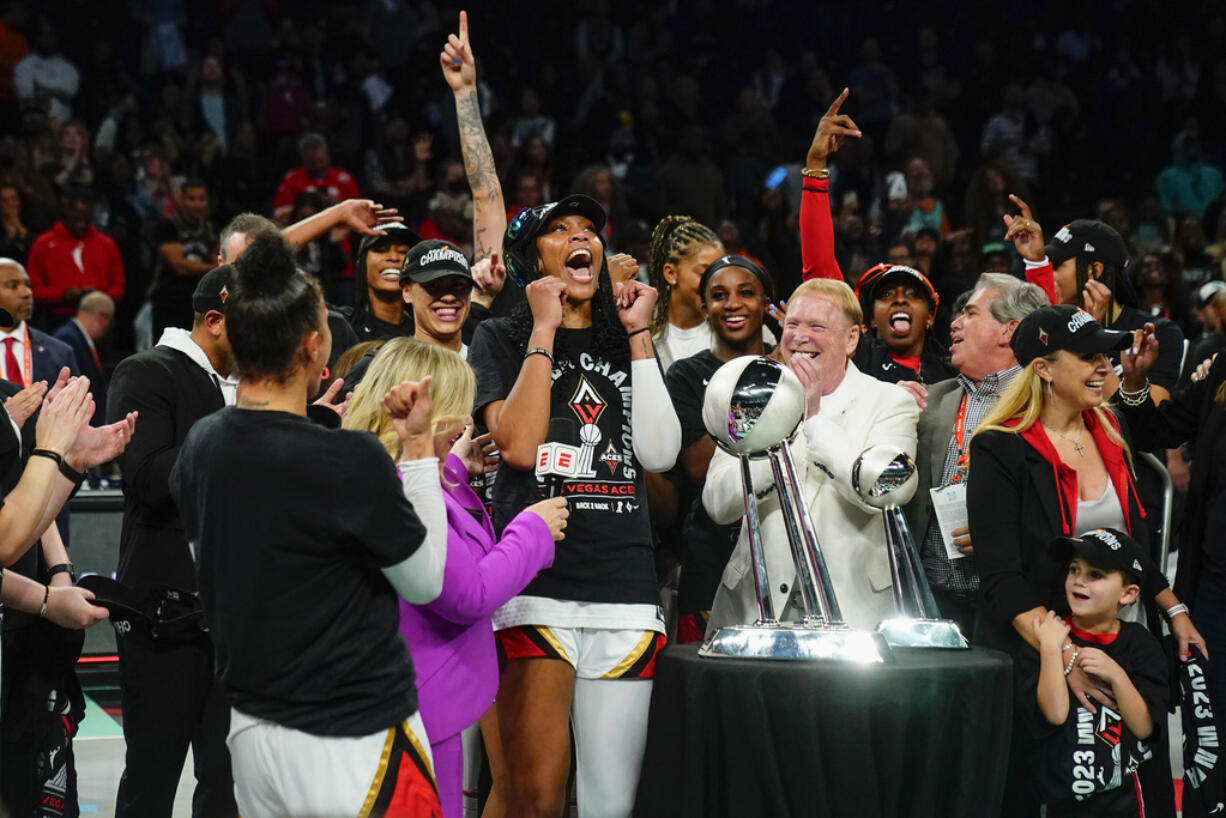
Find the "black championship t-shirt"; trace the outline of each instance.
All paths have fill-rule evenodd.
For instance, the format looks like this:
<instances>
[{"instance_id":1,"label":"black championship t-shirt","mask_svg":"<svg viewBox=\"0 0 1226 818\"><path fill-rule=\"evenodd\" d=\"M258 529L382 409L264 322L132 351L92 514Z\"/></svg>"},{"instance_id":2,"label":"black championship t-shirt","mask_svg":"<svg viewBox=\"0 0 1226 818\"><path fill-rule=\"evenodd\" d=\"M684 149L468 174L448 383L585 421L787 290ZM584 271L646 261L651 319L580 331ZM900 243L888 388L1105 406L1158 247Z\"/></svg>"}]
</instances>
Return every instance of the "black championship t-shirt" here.
<instances>
[{"instance_id":1,"label":"black championship t-shirt","mask_svg":"<svg viewBox=\"0 0 1226 818\"><path fill-rule=\"evenodd\" d=\"M1039 710L1036 695L1039 672L1039 653L1024 645L1015 660L1018 700L1031 734L1038 742L1033 750L1032 769L1037 791L1045 803L1062 803L1081 800L1125 784L1124 776L1136 771L1138 765L1152 756L1152 750L1166 724L1166 713L1169 694L1165 656L1156 638L1139 624L1122 622L1119 633L1108 643L1093 641L1074 628L1068 638L1077 646L1099 648L1123 668L1147 705L1155 732L1145 741L1137 740L1126 727L1118 711L1099 703L1097 713L1091 713L1069 692L1069 716L1063 725L1051 725Z\"/></svg>"},{"instance_id":2,"label":"black championship t-shirt","mask_svg":"<svg viewBox=\"0 0 1226 818\"><path fill-rule=\"evenodd\" d=\"M326 429L294 414L230 407L197 421L184 443L171 476L171 488L197 556L200 593L215 647L218 676L230 703L243 713L316 735L356 736L374 733L399 723L417 711L412 662L399 631L398 597L379 569L402 562L416 551L425 537L424 529L403 492L392 461L372 434Z\"/></svg>"},{"instance_id":3,"label":"black championship t-shirt","mask_svg":"<svg viewBox=\"0 0 1226 818\"><path fill-rule=\"evenodd\" d=\"M678 596L678 609L681 615L709 611L726 565L732 553L741 527L739 522L722 526L711 519L701 502L703 481L693 486L686 486L682 498L683 508L687 509L681 532L682 567ZM710 378L724 363L709 350L674 362L665 376L665 382L681 426L682 451L708 435L702 419L704 396Z\"/></svg>"},{"instance_id":4,"label":"black championship t-shirt","mask_svg":"<svg viewBox=\"0 0 1226 818\"><path fill-rule=\"evenodd\" d=\"M579 475L564 482L561 495L568 499L570 511L565 539L558 543L553 566L540 573L522 593L554 599L604 603L657 604L654 562L643 471L633 452L630 421L631 377L629 364L613 364L596 346L592 329L559 329L555 335L550 417L570 419L571 438L557 441L579 448ZM477 374L476 415L490 402L506 399L518 377L524 357L508 336L509 317L484 321L476 331L468 359ZM500 532L520 510L548 495L533 471L515 470L504 463L498 472L493 491L494 524Z\"/></svg>"}]
</instances>

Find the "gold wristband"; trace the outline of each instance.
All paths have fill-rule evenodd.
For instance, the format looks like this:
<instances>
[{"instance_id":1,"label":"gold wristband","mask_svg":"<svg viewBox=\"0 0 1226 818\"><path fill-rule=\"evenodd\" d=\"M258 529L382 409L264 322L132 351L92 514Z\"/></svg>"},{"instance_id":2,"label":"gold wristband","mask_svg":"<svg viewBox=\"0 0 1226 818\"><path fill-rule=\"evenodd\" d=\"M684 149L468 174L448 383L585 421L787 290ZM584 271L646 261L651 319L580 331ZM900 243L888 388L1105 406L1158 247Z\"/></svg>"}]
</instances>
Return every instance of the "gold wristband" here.
<instances>
[{"instance_id":1,"label":"gold wristband","mask_svg":"<svg viewBox=\"0 0 1226 818\"><path fill-rule=\"evenodd\" d=\"M818 169L804 168L801 172L803 176L816 179L828 179L831 174L830 170L827 168Z\"/></svg>"}]
</instances>

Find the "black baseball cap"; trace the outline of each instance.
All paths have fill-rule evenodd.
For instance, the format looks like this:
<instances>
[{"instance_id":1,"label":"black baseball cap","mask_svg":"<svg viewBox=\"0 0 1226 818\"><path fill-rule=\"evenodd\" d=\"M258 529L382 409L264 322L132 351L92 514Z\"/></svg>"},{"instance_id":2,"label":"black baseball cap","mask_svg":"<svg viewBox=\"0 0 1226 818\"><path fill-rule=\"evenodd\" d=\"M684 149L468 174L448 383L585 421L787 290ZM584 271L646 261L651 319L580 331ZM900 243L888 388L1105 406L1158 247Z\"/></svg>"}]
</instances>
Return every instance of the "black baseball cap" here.
<instances>
[{"instance_id":1,"label":"black baseball cap","mask_svg":"<svg viewBox=\"0 0 1226 818\"><path fill-rule=\"evenodd\" d=\"M1104 222L1098 220L1078 219L1068 224L1054 234L1044 250L1053 268L1058 267L1069 258L1082 255L1093 261L1113 264L1124 270L1129 264L1129 255L1125 242L1116 230Z\"/></svg>"},{"instance_id":2,"label":"black baseball cap","mask_svg":"<svg viewBox=\"0 0 1226 818\"><path fill-rule=\"evenodd\" d=\"M118 638L131 641L148 648L166 647L184 644L196 640L209 629L197 594L168 586L156 585L133 587L101 575L88 575L81 578L77 585L95 593L92 603L108 610L109 618Z\"/></svg>"},{"instance_id":3,"label":"black baseball cap","mask_svg":"<svg viewBox=\"0 0 1226 818\"><path fill-rule=\"evenodd\" d=\"M1090 565L1101 570L1119 570L1137 584L1142 586L1150 571L1157 570L1141 546L1129 535L1115 529L1105 528L1091 530L1079 537L1060 537L1049 543L1049 552L1053 558L1064 564L1070 563L1074 555L1079 555Z\"/></svg>"},{"instance_id":4,"label":"black baseball cap","mask_svg":"<svg viewBox=\"0 0 1226 818\"><path fill-rule=\"evenodd\" d=\"M192 307L195 314L203 315L211 311L217 311L224 314L226 304L231 293L229 286L234 280L234 267L229 264L223 264L207 272L198 282L192 296Z\"/></svg>"},{"instance_id":5,"label":"black baseball cap","mask_svg":"<svg viewBox=\"0 0 1226 818\"><path fill-rule=\"evenodd\" d=\"M917 269L904 265L879 264L864 273L856 284L855 292L861 303L862 309L866 315L872 314L871 302L875 300L882 285L889 281L898 281L918 285L928 301L933 312L935 312L940 302L939 295L927 277Z\"/></svg>"},{"instance_id":6,"label":"black baseball cap","mask_svg":"<svg viewBox=\"0 0 1226 818\"><path fill-rule=\"evenodd\" d=\"M1060 350L1065 350L1078 354L1105 353L1124 349L1132 343L1132 333L1104 328L1085 311L1072 305L1062 304L1037 309L1022 319L1013 334L1010 345L1020 366L1025 366L1035 359Z\"/></svg>"},{"instance_id":7,"label":"black baseball cap","mask_svg":"<svg viewBox=\"0 0 1226 818\"><path fill-rule=\"evenodd\" d=\"M535 240L554 219L571 214L581 215L588 219L598 233L604 229L607 221L605 210L594 198L581 194L571 194L558 201L531 208L524 208L509 221L504 237L503 246L506 257L508 274L523 287L537 275L537 262Z\"/></svg>"},{"instance_id":8,"label":"black baseball cap","mask_svg":"<svg viewBox=\"0 0 1226 818\"><path fill-rule=\"evenodd\" d=\"M384 245L403 244L413 247L422 241L421 237L416 231L400 222L393 222L380 223L377 228L382 231L384 235L367 235L363 237L358 249L358 255L361 256L377 245Z\"/></svg>"},{"instance_id":9,"label":"black baseball cap","mask_svg":"<svg viewBox=\"0 0 1226 818\"><path fill-rule=\"evenodd\" d=\"M604 209L595 199L583 194L571 194L554 203L549 203L521 212L508 227L508 234L516 232L512 239L534 239L546 229L551 221L566 215L575 214L583 216L592 223L597 232L602 231L607 221L607 216ZM517 232L515 222L522 222L522 227Z\"/></svg>"},{"instance_id":10,"label":"black baseball cap","mask_svg":"<svg viewBox=\"0 0 1226 818\"><path fill-rule=\"evenodd\" d=\"M429 239L416 244L406 256L400 272L400 282L402 286L410 282L422 284L444 277L457 276L472 280L468 261L462 250L456 245L448 241L439 239Z\"/></svg>"}]
</instances>

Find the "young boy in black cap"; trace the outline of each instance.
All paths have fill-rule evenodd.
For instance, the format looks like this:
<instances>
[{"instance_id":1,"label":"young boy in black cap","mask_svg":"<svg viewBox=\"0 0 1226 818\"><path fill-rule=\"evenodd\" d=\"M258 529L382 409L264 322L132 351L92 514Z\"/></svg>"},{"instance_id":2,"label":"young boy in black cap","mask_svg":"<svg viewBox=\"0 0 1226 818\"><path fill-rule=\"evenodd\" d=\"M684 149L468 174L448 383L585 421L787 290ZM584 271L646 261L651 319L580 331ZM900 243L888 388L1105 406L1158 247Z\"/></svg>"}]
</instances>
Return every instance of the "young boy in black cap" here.
<instances>
[{"instance_id":1,"label":"young boy in black cap","mask_svg":"<svg viewBox=\"0 0 1226 818\"><path fill-rule=\"evenodd\" d=\"M1033 759L1034 784L1050 818L1058 816L1103 817L1146 815L1135 771L1140 763L1149 759L1165 720L1168 693L1166 662L1157 640L1141 625L1120 621L1119 610L1137 599L1148 573L1156 569L1133 538L1114 529L1094 529L1077 538L1059 537L1048 546L1052 557L1068 565L1064 591L1071 616L1062 619L1054 610L1035 622L1040 644L1038 653L1026 647L1018 657L1017 676L1020 699L1035 703L1027 720L1040 743ZM1076 665L1111 689L1114 705L1098 704L1096 713L1084 708L1069 690L1065 678Z\"/></svg>"}]
</instances>

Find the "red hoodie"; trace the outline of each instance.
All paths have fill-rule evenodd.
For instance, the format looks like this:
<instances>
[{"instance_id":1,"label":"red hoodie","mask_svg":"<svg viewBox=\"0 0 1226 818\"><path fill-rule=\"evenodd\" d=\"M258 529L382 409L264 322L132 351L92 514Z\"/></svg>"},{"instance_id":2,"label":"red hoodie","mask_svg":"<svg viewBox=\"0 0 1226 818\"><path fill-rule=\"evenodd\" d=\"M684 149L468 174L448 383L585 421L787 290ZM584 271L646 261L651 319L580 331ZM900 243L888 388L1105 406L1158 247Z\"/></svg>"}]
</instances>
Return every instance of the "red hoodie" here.
<instances>
[{"instance_id":1,"label":"red hoodie","mask_svg":"<svg viewBox=\"0 0 1226 818\"><path fill-rule=\"evenodd\" d=\"M1091 410L1084 410L1082 416L1103 461L1118 498L1127 530L1131 535L1132 523L1130 516L1130 497L1134 499L1142 517L1145 513L1135 486L1123 449L1108 437L1107 432L1100 423L1098 414ZM1076 471L1062 461L1040 422L1036 422L1019 434L1051 465L1061 509L1062 529L1064 536L1074 536L1079 495ZM1016 427L1019 421L1016 419L1006 422L1005 426ZM1118 431L1115 421L1108 415L1113 427Z\"/></svg>"},{"instance_id":2,"label":"red hoodie","mask_svg":"<svg viewBox=\"0 0 1226 818\"><path fill-rule=\"evenodd\" d=\"M69 289L85 290L94 289L103 291L117 302L123 297L125 284L124 269L116 243L91 224L81 239L70 234L62 221L36 239L29 254L27 266L35 301L53 309L60 314L70 314L75 311L75 304L64 301L64 292Z\"/></svg>"}]
</instances>

